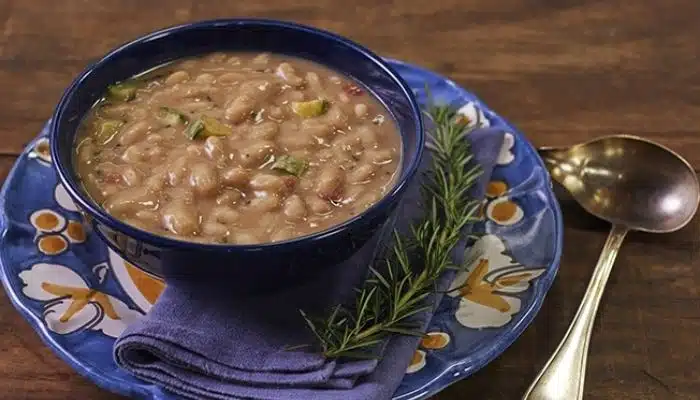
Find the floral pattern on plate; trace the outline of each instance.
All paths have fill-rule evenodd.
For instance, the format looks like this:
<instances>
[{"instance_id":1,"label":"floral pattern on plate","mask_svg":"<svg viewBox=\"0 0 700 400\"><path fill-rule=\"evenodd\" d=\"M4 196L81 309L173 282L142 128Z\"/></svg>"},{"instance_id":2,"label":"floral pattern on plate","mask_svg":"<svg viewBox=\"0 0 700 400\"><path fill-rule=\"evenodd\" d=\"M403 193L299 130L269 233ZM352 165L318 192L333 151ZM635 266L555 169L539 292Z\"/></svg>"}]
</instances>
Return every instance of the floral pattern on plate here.
<instances>
[{"instance_id":1,"label":"floral pattern on plate","mask_svg":"<svg viewBox=\"0 0 700 400\"><path fill-rule=\"evenodd\" d=\"M467 268L456 276L449 293L443 297L426 335L422 340L395 395L394 400L425 399L482 367L508 347L534 317L557 271L561 247L561 216L542 162L521 134L472 95L445 78L414 66L390 60L392 65L412 87L420 103L426 104L427 96L423 89L427 83L435 100L457 107L460 121L469 126L500 127L507 132L482 210L484 221L476 228L483 235L469 250ZM118 369L112 358L111 350L114 340L126 326L148 311L166 286L163 282L121 259L93 234L87 233L79 222L79 211L53 173L46 128L19 159L5 183L0 204L2 215L0 222L4 235L0 244L0 276L11 300L50 347L77 371L105 389L136 398L165 400L177 398Z\"/></svg>"}]
</instances>

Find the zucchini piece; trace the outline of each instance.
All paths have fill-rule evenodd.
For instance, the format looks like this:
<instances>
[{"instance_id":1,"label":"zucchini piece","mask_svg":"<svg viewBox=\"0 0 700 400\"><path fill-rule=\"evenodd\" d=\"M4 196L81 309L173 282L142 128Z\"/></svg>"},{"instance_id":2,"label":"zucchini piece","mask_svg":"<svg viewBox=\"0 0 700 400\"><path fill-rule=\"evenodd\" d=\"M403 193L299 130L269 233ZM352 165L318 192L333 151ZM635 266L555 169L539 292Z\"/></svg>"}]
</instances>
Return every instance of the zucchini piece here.
<instances>
[{"instance_id":1,"label":"zucchini piece","mask_svg":"<svg viewBox=\"0 0 700 400\"><path fill-rule=\"evenodd\" d=\"M109 97L116 100L128 102L134 99L136 95L136 92L140 85L139 85L134 81L128 81L108 86L108 91Z\"/></svg>"},{"instance_id":2,"label":"zucchini piece","mask_svg":"<svg viewBox=\"0 0 700 400\"><path fill-rule=\"evenodd\" d=\"M292 102L291 106L294 113L304 118L308 118L317 117L324 114L330 106L330 102L324 99L316 99L308 101L300 102Z\"/></svg>"},{"instance_id":3,"label":"zucchini piece","mask_svg":"<svg viewBox=\"0 0 700 400\"><path fill-rule=\"evenodd\" d=\"M207 116L202 116L188 125L184 132L186 137L191 140L201 137L218 136L227 136L232 133L232 129L214 118Z\"/></svg>"},{"instance_id":4,"label":"zucchini piece","mask_svg":"<svg viewBox=\"0 0 700 400\"><path fill-rule=\"evenodd\" d=\"M308 162L305 160L299 159L289 155L282 155L272 164L271 168L274 170L278 170L300 177L307 170L308 166Z\"/></svg>"},{"instance_id":5,"label":"zucchini piece","mask_svg":"<svg viewBox=\"0 0 700 400\"><path fill-rule=\"evenodd\" d=\"M204 125L203 135L207 137L212 136L227 136L232 133L232 129L228 126L222 123L216 119L212 117L206 116L202 116L201 119Z\"/></svg>"},{"instance_id":6,"label":"zucchini piece","mask_svg":"<svg viewBox=\"0 0 700 400\"><path fill-rule=\"evenodd\" d=\"M159 111L157 115L158 120L167 125L170 126L178 125L180 123L185 123L188 121L188 117L183 113L175 109L168 107L160 107Z\"/></svg>"},{"instance_id":7,"label":"zucchini piece","mask_svg":"<svg viewBox=\"0 0 700 400\"><path fill-rule=\"evenodd\" d=\"M184 131L185 136L190 140L193 140L198 137L200 133L204 130L204 125L200 118L190 123Z\"/></svg>"}]
</instances>

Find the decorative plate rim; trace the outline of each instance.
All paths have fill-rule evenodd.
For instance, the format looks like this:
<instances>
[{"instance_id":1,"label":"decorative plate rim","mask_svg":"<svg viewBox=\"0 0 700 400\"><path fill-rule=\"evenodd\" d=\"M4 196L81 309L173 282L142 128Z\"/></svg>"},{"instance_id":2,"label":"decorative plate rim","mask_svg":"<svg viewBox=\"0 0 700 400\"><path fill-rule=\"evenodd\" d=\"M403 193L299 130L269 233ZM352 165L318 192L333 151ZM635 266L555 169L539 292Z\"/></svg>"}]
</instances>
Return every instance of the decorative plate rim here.
<instances>
[{"instance_id":1,"label":"decorative plate rim","mask_svg":"<svg viewBox=\"0 0 700 400\"><path fill-rule=\"evenodd\" d=\"M519 312L519 319L508 329L502 330L492 338L493 347L480 349L469 354L470 360L463 360L454 363L433 378L433 383L467 364L467 368L458 375L441 384L407 393L393 398L392 400L410 400L425 399L468 377L484 367L501 355L520 337L527 327L531 324L541 308L548 293L558 273L563 247L563 215L559 204L553 192L551 178L546 191L547 202L550 206L554 215L554 235L555 241L553 259L546 267L545 271L533 284L533 296L530 304ZM529 156L535 160L549 179L549 174L544 162L539 156L534 146L513 124L492 110L477 96L450 79L444 76L415 64L391 58L384 58L392 67L396 66L414 69L420 73L443 81L471 99L483 113L493 119L499 120L515 135L524 143Z\"/></svg>"},{"instance_id":2,"label":"decorative plate rim","mask_svg":"<svg viewBox=\"0 0 700 400\"><path fill-rule=\"evenodd\" d=\"M526 308L520 310L518 319L507 329L500 330L491 340L494 346L481 348L469 354L469 360L456 361L447 367L422 388L394 397L393 400L414 400L427 398L462 380L486 366L509 348L532 322L539 311L558 273L563 247L563 216L558 202L553 192L551 179L546 191L546 202L553 213L554 225L553 229L555 241L552 261L546 266L545 271L532 285L532 298ZM137 395L144 399L161 399L161 395L155 391L146 389L154 385L146 383L141 387L136 387L133 383L116 376L106 376L96 371L88 361L78 359L70 352L54 340L51 333L39 317L35 315L19 297L19 293L13 290L9 281L8 272L4 262L5 248L0 246L0 278L5 292L13 305L30 325L47 347L80 375L88 379L100 387L111 392L127 396ZM407 68L441 81L472 100L487 117L498 120L524 143L528 156L536 160L543 173L549 178L545 165L533 146L521 132L505 119L492 110L478 97L449 78L414 64L390 58L384 58L392 68L397 67ZM5 203L10 181L15 177L21 161L33 148L35 143L45 136L39 134L25 147L8 173L0 191L0 244L4 241L9 230L6 222ZM52 121L49 119L42 129L42 133ZM449 374L454 374L449 380L442 379ZM461 371L455 375L456 369Z\"/></svg>"}]
</instances>

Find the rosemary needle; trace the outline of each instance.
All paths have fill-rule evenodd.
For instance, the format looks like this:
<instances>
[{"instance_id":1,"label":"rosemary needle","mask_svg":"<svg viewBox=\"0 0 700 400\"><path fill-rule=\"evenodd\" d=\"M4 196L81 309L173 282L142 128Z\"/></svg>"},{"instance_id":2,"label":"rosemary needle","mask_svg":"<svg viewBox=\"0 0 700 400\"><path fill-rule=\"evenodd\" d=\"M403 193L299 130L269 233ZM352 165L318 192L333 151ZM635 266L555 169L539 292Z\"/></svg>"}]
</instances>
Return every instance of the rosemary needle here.
<instances>
[{"instance_id":1,"label":"rosemary needle","mask_svg":"<svg viewBox=\"0 0 700 400\"><path fill-rule=\"evenodd\" d=\"M357 291L355 304L350 307L337 305L323 318L312 317L301 311L302 316L321 347L324 356L328 358L376 358L375 350L382 341L393 334L424 336L413 317L431 308L427 301L428 297L435 292L436 284L445 271L458 267L452 264L451 251L460 240L465 226L477 221L476 212L480 203L467 194L482 172L478 167L469 167L472 156L469 145L464 137L471 129L458 118L456 112L448 106L431 106L426 116L432 124L428 137L427 147L432 150L432 164L430 170L425 173L422 188L423 203L429 205L423 218L414 224L405 238L395 232L393 247L388 256L370 268L371 276Z\"/></svg>"}]
</instances>

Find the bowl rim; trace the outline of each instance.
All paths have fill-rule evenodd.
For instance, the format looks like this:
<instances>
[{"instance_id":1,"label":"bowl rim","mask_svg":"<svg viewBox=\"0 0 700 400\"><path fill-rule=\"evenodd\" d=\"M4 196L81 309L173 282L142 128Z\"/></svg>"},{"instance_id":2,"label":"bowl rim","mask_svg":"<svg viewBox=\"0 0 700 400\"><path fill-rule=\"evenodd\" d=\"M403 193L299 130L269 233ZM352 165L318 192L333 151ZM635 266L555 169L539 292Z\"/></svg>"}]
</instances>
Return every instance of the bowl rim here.
<instances>
[{"instance_id":1,"label":"bowl rim","mask_svg":"<svg viewBox=\"0 0 700 400\"><path fill-rule=\"evenodd\" d=\"M182 250L201 250L222 252L275 250L322 240L344 233L351 225L375 215L382 209L398 199L416 173L424 154L425 128L422 111L412 90L405 80L382 58L366 47L350 39L323 29L290 21L262 18L227 18L225 19L211 19L175 25L147 33L113 48L94 63L88 65L71 83L62 95L53 113L49 132L51 157L54 161L59 181L63 183L68 194L76 201L83 212L101 223L131 238L151 245ZM95 69L109 62L125 50L177 33L215 27L224 28L232 25L267 26L302 31L324 37L353 50L368 59L397 85L409 103L416 126L416 149L412 154L407 167L403 169L393 188L378 201L369 208L347 220L321 231L276 242L266 242L245 245L233 244L206 243L176 239L155 234L132 226L108 214L104 209L88 199L70 173L73 165L66 165L59 156L59 141L54 139L60 135L57 121L66 118L65 113L66 104Z\"/></svg>"}]
</instances>

